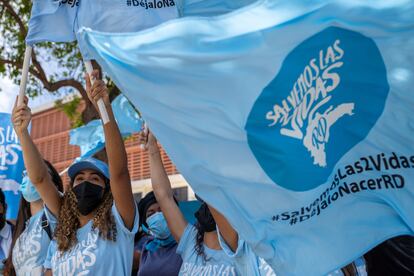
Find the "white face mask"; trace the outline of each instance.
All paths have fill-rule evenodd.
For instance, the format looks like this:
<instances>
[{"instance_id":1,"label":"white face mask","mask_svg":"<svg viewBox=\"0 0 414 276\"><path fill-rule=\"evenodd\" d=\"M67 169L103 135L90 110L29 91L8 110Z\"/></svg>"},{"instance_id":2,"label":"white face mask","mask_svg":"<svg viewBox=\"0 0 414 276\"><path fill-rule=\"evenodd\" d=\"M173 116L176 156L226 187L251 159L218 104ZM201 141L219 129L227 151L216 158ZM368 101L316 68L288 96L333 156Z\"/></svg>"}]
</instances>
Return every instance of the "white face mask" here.
<instances>
[{"instance_id":1,"label":"white face mask","mask_svg":"<svg viewBox=\"0 0 414 276\"><path fill-rule=\"evenodd\" d=\"M34 202L41 199L41 198L36 189L30 180L28 176L24 176L21 183L20 190L24 199L28 202Z\"/></svg>"},{"instance_id":2,"label":"white face mask","mask_svg":"<svg viewBox=\"0 0 414 276\"><path fill-rule=\"evenodd\" d=\"M158 239L163 240L169 238L171 235L167 222L162 212L156 212L156 213L147 218L148 229L151 235Z\"/></svg>"}]
</instances>

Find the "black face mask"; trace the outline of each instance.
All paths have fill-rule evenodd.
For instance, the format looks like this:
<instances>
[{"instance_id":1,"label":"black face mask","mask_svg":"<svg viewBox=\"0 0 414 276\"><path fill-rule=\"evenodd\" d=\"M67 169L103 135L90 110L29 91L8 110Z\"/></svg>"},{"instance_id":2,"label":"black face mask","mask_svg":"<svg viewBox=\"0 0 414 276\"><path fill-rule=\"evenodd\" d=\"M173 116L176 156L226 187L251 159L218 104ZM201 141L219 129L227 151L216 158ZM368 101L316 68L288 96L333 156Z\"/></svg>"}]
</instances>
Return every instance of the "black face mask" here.
<instances>
[{"instance_id":1,"label":"black face mask","mask_svg":"<svg viewBox=\"0 0 414 276\"><path fill-rule=\"evenodd\" d=\"M84 181L73 188L73 192L75 193L78 203L77 203L79 211L83 216L87 215L97 208L101 202L103 197L103 192L104 188L96 184L86 181Z\"/></svg>"},{"instance_id":2,"label":"black face mask","mask_svg":"<svg viewBox=\"0 0 414 276\"><path fill-rule=\"evenodd\" d=\"M211 232L216 231L216 224L214 219L207 205L208 204L203 203L200 207L198 211L195 214L195 218L196 216L197 220L205 232Z\"/></svg>"}]
</instances>

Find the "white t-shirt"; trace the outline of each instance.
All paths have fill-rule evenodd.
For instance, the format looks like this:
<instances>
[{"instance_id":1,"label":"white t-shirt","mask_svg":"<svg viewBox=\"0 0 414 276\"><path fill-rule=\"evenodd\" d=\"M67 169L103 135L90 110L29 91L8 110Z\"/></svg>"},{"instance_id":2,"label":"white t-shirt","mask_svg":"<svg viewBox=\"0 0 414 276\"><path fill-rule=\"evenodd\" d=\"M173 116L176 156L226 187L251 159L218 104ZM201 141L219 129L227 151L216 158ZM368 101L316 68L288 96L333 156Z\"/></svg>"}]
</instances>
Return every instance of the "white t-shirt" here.
<instances>
[{"instance_id":1,"label":"white t-shirt","mask_svg":"<svg viewBox=\"0 0 414 276\"><path fill-rule=\"evenodd\" d=\"M43 270L43 264L46 258L47 252L51 241L47 233L42 226L42 218L45 211L42 210L30 218L25 229L16 241L12 253L12 261L17 275L41 275ZM51 232L55 229L56 223L52 223L48 220Z\"/></svg>"}]
</instances>

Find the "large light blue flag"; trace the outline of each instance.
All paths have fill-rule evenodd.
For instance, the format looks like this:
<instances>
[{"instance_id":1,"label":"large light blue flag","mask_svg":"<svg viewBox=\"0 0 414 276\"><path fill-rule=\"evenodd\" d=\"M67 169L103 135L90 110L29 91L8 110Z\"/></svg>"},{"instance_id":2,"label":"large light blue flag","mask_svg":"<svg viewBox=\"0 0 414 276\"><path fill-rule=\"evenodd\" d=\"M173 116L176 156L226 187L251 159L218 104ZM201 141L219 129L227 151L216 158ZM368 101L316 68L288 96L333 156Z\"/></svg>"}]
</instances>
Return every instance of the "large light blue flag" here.
<instances>
[{"instance_id":1,"label":"large light blue flag","mask_svg":"<svg viewBox=\"0 0 414 276\"><path fill-rule=\"evenodd\" d=\"M80 158L85 158L90 157L105 147L105 140L103 128L101 120L93 120L86 125L78 128L72 129L70 132L70 144L79 146L81 151ZM138 132L142 129L143 123L139 115L134 108L129 102L125 96L119 95L111 104L117 122L122 136L126 137Z\"/></svg>"},{"instance_id":2,"label":"large light blue flag","mask_svg":"<svg viewBox=\"0 0 414 276\"><path fill-rule=\"evenodd\" d=\"M265 0L230 14L213 18L196 17L172 21L146 32L131 34L113 34L84 31L83 36L95 58L139 110L174 162L198 195L220 210L260 257L265 258L278 275L322 275L346 265L379 243L393 236L414 233L414 123L414 2L410 0L381 1L355 0L297 0L283 1Z\"/></svg>"},{"instance_id":3,"label":"large light blue flag","mask_svg":"<svg viewBox=\"0 0 414 276\"><path fill-rule=\"evenodd\" d=\"M26 41L29 45L33 45L37 43L46 41L55 42L70 42L76 40L76 32L79 27L89 27L97 30L109 32L127 32L138 31L152 27L168 20L173 19L178 17L178 10L174 0L110 0L34 0L33 3L28 33ZM88 53L80 38L78 43L84 59L89 60Z\"/></svg>"},{"instance_id":4,"label":"large light blue flag","mask_svg":"<svg viewBox=\"0 0 414 276\"><path fill-rule=\"evenodd\" d=\"M7 205L8 206L6 215L7 219L16 219L17 217L19 207L20 195L19 189L23 174L24 164L22 151L20 143L11 123L11 114L7 113L0 113L0 189L4 192Z\"/></svg>"},{"instance_id":5,"label":"large light blue flag","mask_svg":"<svg viewBox=\"0 0 414 276\"><path fill-rule=\"evenodd\" d=\"M148 29L179 17L198 16L212 16L225 14L252 3L257 0L240 0L236 1L232 0L102 0L98 1L94 0L82 0L76 21L76 29L78 30L83 27L90 28L97 31L116 33L135 32ZM84 59L88 60L92 58L88 52L87 47L83 42L82 37L78 36L78 44Z\"/></svg>"},{"instance_id":6,"label":"large light blue flag","mask_svg":"<svg viewBox=\"0 0 414 276\"><path fill-rule=\"evenodd\" d=\"M178 17L178 11L177 6L174 0L98 0L82 0L76 22L77 29L84 27L91 28L95 30L107 32L135 32L150 28L164 22ZM91 58L81 37L78 37L78 45L85 60L90 60Z\"/></svg>"},{"instance_id":7,"label":"large light blue flag","mask_svg":"<svg viewBox=\"0 0 414 276\"><path fill-rule=\"evenodd\" d=\"M75 41L77 30L82 27L87 27L95 30L107 32L136 32L156 26L162 23L183 16L211 16L223 14L233 11L248 4L255 2L256 0L160 0L102 0L98 1L94 0L34 0L32 10L31 18L29 22L29 29L26 42L30 45L45 41L58 42L66 42ZM87 60L91 59L86 47L85 47L81 37L78 37L78 44L84 59Z\"/></svg>"},{"instance_id":8,"label":"large light blue flag","mask_svg":"<svg viewBox=\"0 0 414 276\"><path fill-rule=\"evenodd\" d=\"M78 7L79 7L80 0L33 0L33 4L29 23L28 34L26 38L27 44L32 45L45 41L56 42L70 42L76 40L74 29L74 25Z\"/></svg>"},{"instance_id":9,"label":"large light blue flag","mask_svg":"<svg viewBox=\"0 0 414 276\"><path fill-rule=\"evenodd\" d=\"M181 17L194 16L213 16L222 15L233 11L253 3L257 1L257 0L204 0L176 0L178 9Z\"/></svg>"}]
</instances>

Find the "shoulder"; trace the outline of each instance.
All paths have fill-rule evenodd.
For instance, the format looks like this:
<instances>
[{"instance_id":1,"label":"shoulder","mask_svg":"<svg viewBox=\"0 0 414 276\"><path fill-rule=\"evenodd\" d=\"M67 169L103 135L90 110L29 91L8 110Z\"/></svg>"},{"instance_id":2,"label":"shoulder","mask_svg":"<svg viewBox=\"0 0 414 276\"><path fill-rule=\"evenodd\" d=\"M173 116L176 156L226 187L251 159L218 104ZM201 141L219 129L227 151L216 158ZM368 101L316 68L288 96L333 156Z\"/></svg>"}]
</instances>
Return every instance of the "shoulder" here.
<instances>
[{"instance_id":1,"label":"shoulder","mask_svg":"<svg viewBox=\"0 0 414 276\"><path fill-rule=\"evenodd\" d=\"M119 230L133 238L138 230L139 226L139 216L136 204L134 204L135 211L135 215L133 227L131 230L126 227L121 215L120 214L116 206L115 202L114 202L111 210L115 220L118 230Z\"/></svg>"},{"instance_id":2,"label":"shoulder","mask_svg":"<svg viewBox=\"0 0 414 276\"><path fill-rule=\"evenodd\" d=\"M183 254L186 250L190 248L191 249L193 248L196 242L195 243L195 239L197 235L197 230L195 226L189 223L188 223L182 235L178 244L177 251L175 251L179 254Z\"/></svg>"}]
</instances>

